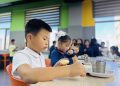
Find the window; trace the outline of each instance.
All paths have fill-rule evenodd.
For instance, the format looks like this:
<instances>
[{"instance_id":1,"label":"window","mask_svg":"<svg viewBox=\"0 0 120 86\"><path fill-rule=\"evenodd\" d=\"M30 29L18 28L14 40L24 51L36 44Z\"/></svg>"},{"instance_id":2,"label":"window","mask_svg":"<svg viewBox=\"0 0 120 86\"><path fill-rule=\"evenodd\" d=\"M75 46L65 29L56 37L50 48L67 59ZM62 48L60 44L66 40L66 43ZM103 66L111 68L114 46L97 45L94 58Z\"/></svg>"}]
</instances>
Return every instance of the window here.
<instances>
[{"instance_id":1,"label":"window","mask_svg":"<svg viewBox=\"0 0 120 86\"><path fill-rule=\"evenodd\" d=\"M9 44L9 40L10 36L9 38L10 34L10 30L8 29L0 29L0 50L4 50L8 49Z\"/></svg>"},{"instance_id":2,"label":"window","mask_svg":"<svg viewBox=\"0 0 120 86\"><path fill-rule=\"evenodd\" d=\"M120 10L119 12L120 6L120 0L94 0L94 8L93 9L94 13L94 17L105 17L112 16L116 16L120 15Z\"/></svg>"},{"instance_id":3,"label":"window","mask_svg":"<svg viewBox=\"0 0 120 86\"><path fill-rule=\"evenodd\" d=\"M9 45L10 33L10 27L11 17L11 13L1 13L0 16L0 50L4 50L8 49Z\"/></svg>"},{"instance_id":4,"label":"window","mask_svg":"<svg viewBox=\"0 0 120 86\"><path fill-rule=\"evenodd\" d=\"M56 35L58 31L58 27L60 24L60 6L56 6L58 5L54 6L42 7L38 8L30 9L26 11L26 22L30 20L31 19L41 19L50 25L52 29L52 33L50 34L49 47L51 46L53 41L56 40Z\"/></svg>"},{"instance_id":5,"label":"window","mask_svg":"<svg viewBox=\"0 0 120 86\"><path fill-rule=\"evenodd\" d=\"M120 47L120 40L119 42L120 38L120 17L119 16L116 16L112 17L106 17L96 18L96 23L95 28L96 32L95 30L96 34L96 37L100 43L102 41L106 42L107 47L110 47L114 45L116 46L116 45Z\"/></svg>"},{"instance_id":6,"label":"window","mask_svg":"<svg viewBox=\"0 0 120 86\"><path fill-rule=\"evenodd\" d=\"M49 47L52 46L53 42L54 40L55 42L58 31L58 27L51 27L52 29L52 33L50 34Z\"/></svg>"},{"instance_id":7,"label":"window","mask_svg":"<svg viewBox=\"0 0 120 86\"><path fill-rule=\"evenodd\" d=\"M32 9L27 10L26 13L26 22L30 20L31 19L41 19L50 25L51 27L54 26L54 27L59 26L60 20L59 22L60 16L60 7L58 6L49 6L47 7L43 7Z\"/></svg>"},{"instance_id":8,"label":"window","mask_svg":"<svg viewBox=\"0 0 120 86\"><path fill-rule=\"evenodd\" d=\"M10 36L10 30L8 29L6 29L6 36L5 40L6 38L5 43L5 49L8 49L9 48Z\"/></svg>"},{"instance_id":9,"label":"window","mask_svg":"<svg viewBox=\"0 0 120 86\"><path fill-rule=\"evenodd\" d=\"M0 50L4 50L5 38L5 30L0 30Z\"/></svg>"}]
</instances>

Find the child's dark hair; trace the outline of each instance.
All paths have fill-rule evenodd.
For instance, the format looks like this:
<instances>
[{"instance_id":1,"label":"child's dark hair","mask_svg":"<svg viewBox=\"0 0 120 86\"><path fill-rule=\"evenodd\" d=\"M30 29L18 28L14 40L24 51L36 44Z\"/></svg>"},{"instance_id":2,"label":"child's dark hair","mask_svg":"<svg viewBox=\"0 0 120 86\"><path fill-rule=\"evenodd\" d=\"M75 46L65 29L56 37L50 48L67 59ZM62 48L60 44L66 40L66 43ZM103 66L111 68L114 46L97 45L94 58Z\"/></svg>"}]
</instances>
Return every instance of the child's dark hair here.
<instances>
[{"instance_id":1,"label":"child's dark hair","mask_svg":"<svg viewBox=\"0 0 120 86\"><path fill-rule=\"evenodd\" d=\"M11 42L15 42L15 39L11 39Z\"/></svg>"},{"instance_id":2,"label":"child's dark hair","mask_svg":"<svg viewBox=\"0 0 120 86\"><path fill-rule=\"evenodd\" d=\"M97 42L96 38L92 38L91 41L91 46L94 46Z\"/></svg>"},{"instance_id":3,"label":"child's dark hair","mask_svg":"<svg viewBox=\"0 0 120 86\"><path fill-rule=\"evenodd\" d=\"M58 38L58 41L61 42L66 42L71 41L71 40L70 36L66 35L64 36L62 36Z\"/></svg>"},{"instance_id":4,"label":"child's dark hair","mask_svg":"<svg viewBox=\"0 0 120 86\"><path fill-rule=\"evenodd\" d=\"M119 50L117 46L113 46L109 48L115 52L115 53L119 52Z\"/></svg>"},{"instance_id":5,"label":"child's dark hair","mask_svg":"<svg viewBox=\"0 0 120 86\"><path fill-rule=\"evenodd\" d=\"M30 33L34 35L38 35L37 34L40 30L44 29L50 32L52 32L52 30L50 26L46 23L43 21L39 19L33 19L29 20L30 21L26 24L25 29L25 38L27 34Z\"/></svg>"},{"instance_id":6,"label":"child's dark hair","mask_svg":"<svg viewBox=\"0 0 120 86\"><path fill-rule=\"evenodd\" d=\"M89 43L91 42L87 39L84 40L84 46L86 42L90 42Z\"/></svg>"},{"instance_id":7,"label":"child's dark hair","mask_svg":"<svg viewBox=\"0 0 120 86\"><path fill-rule=\"evenodd\" d=\"M53 44L57 43L55 42L57 41L53 41Z\"/></svg>"}]
</instances>

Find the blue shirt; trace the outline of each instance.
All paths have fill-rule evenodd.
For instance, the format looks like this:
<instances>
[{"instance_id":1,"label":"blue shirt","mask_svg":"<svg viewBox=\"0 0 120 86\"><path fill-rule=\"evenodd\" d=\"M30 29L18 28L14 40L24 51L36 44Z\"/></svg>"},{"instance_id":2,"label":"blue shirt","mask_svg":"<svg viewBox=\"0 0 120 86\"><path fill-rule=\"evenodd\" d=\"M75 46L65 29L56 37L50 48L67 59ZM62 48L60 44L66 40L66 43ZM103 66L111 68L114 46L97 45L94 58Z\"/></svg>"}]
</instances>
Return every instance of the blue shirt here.
<instances>
[{"instance_id":1,"label":"blue shirt","mask_svg":"<svg viewBox=\"0 0 120 86\"><path fill-rule=\"evenodd\" d=\"M93 57L93 51L91 47L87 48L85 47L83 48L87 50L83 52L85 53L83 54L87 54L89 57Z\"/></svg>"},{"instance_id":2,"label":"blue shirt","mask_svg":"<svg viewBox=\"0 0 120 86\"><path fill-rule=\"evenodd\" d=\"M101 56L100 55L100 53L99 46L100 48L99 44L95 44L91 46L93 53L93 57Z\"/></svg>"},{"instance_id":3,"label":"blue shirt","mask_svg":"<svg viewBox=\"0 0 120 86\"><path fill-rule=\"evenodd\" d=\"M78 56L85 54L84 53L84 46L82 45L79 46L79 51L77 55Z\"/></svg>"},{"instance_id":4,"label":"blue shirt","mask_svg":"<svg viewBox=\"0 0 120 86\"><path fill-rule=\"evenodd\" d=\"M51 57L50 58L51 54L51 53L56 47L53 45L52 45L49 50L50 51L49 56L50 59Z\"/></svg>"},{"instance_id":5,"label":"blue shirt","mask_svg":"<svg viewBox=\"0 0 120 86\"><path fill-rule=\"evenodd\" d=\"M66 58L68 58L69 62L69 64L72 64L73 62L72 58L67 56L67 54L62 52L56 48L52 51L50 58L51 56L51 63L53 67L56 63L57 62L61 59Z\"/></svg>"}]
</instances>

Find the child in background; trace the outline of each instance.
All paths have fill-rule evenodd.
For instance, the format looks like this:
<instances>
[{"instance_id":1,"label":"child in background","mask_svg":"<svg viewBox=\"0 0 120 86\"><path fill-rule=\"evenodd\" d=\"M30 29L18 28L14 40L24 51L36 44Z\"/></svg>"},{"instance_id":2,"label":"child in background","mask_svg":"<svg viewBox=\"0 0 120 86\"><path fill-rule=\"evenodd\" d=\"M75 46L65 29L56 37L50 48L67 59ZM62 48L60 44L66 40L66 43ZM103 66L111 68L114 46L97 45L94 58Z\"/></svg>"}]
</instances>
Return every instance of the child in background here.
<instances>
[{"instance_id":1,"label":"child in background","mask_svg":"<svg viewBox=\"0 0 120 86\"><path fill-rule=\"evenodd\" d=\"M42 54L47 47L48 47L48 43L50 35L50 32L52 32L52 30L50 26L46 23L43 21L39 19L32 19L26 24L25 29L25 36L27 45L26 48L20 51L16 52L16 54L14 55L12 67L12 75L16 78L22 79L24 81L32 86L33 84L38 82L47 81L62 77L75 76L85 76L85 69L81 63L77 62L71 65L64 66L50 67L46 67L45 63L45 59Z\"/></svg>"},{"instance_id":2,"label":"child in background","mask_svg":"<svg viewBox=\"0 0 120 86\"><path fill-rule=\"evenodd\" d=\"M116 58L120 58L120 55L119 50L117 46L111 46L110 48L110 52L109 56L115 59Z\"/></svg>"},{"instance_id":3,"label":"child in background","mask_svg":"<svg viewBox=\"0 0 120 86\"><path fill-rule=\"evenodd\" d=\"M109 53L109 51L107 47L105 47L105 42L101 42L101 44L99 48L100 52L101 55L107 57L108 57Z\"/></svg>"},{"instance_id":4,"label":"child in background","mask_svg":"<svg viewBox=\"0 0 120 86\"><path fill-rule=\"evenodd\" d=\"M83 41L82 39L77 39L77 46L79 47L79 51L77 55L78 56L83 55L84 54L84 50Z\"/></svg>"},{"instance_id":5,"label":"child in background","mask_svg":"<svg viewBox=\"0 0 120 86\"><path fill-rule=\"evenodd\" d=\"M63 36L62 36L58 38L58 44L56 48L57 49L52 50L54 51L52 52L50 58L51 56L51 62L52 66L63 65L65 64L61 64L61 60L67 59L69 61L68 64L72 64L77 61L77 57L75 57L74 49L70 49L71 45L71 38L67 35ZM65 66L67 64L66 62Z\"/></svg>"},{"instance_id":6,"label":"child in background","mask_svg":"<svg viewBox=\"0 0 120 86\"><path fill-rule=\"evenodd\" d=\"M49 50L50 54L49 52L49 59L51 54L51 53L56 47L56 41L53 41L53 45L52 45Z\"/></svg>"},{"instance_id":7,"label":"child in background","mask_svg":"<svg viewBox=\"0 0 120 86\"><path fill-rule=\"evenodd\" d=\"M69 50L66 51L66 54L68 58L72 58L74 63L75 62L79 59L78 58L77 55L79 51L79 47L72 45L71 45L69 49Z\"/></svg>"},{"instance_id":8,"label":"child in background","mask_svg":"<svg viewBox=\"0 0 120 86\"><path fill-rule=\"evenodd\" d=\"M93 51L90 45L90 41L88 40L84 40L84 54L86 54L90 57L93 57Z\"/></svg>"}]
</instances>

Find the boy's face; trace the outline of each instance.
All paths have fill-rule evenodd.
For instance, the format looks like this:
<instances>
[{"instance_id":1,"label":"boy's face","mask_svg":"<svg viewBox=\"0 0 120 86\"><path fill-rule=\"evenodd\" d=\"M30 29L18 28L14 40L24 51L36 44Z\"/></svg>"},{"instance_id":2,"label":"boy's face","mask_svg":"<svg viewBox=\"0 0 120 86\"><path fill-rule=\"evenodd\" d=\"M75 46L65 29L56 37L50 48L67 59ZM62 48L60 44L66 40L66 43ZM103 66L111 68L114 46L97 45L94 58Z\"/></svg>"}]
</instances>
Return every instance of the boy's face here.
<instances>
[{"instance_id":1,"label":"boy's face","mask_svg":"<svg viewBox=\"0 0 120 86\"><path fill-rule=\"evenodd\" d=\"M54 47L56 44L57 43L53 43Z\"/></svg>"},{"instance_id":2,"label":"boy's face","mask_svg":"<svg viewBox=\"0 0 120 86\"><path fill-rule=\"evenodd\" d=\"M110 49L111 53L114 54L115 54L115 51L112 49Z\"/></svg>"},{"instance_id":3,"label":"boy's face","mask_svg":"<svg viewBox=\"0 0 120 86\"><path fill-rule=\"evenodd\" d=\"M10 43L14 45L15 43L15 41L13 41Z\"/></svg>"},{"instance_id":4,"label":"boy's face","mask_svg":"<svg viewBox=\"0 0 120 86\"><path fill-rule=\"evenodd\" d=\"M101 43L101 46L104 47L106 45L103 43Z\"/></svg>"},{"instance_id":5,"label":"boy's face","mask_svg":"<svg viewBox=\"0 0 120 86\"><path fill-rule=\"evenodd\" d=\"M31 48L39 53L39 52L43 52L47 47L48 49L48 44L50 33L50 32L44 29L43 29L36 34L38 35L35 35L35 36L31 34L27 36L29 37L27 37L28 39L28 44L30 45L27 45L31 47Z\"/></svg>"},{"instance_id":6,"label":"boy's face","mask_svg":"<svg viewBox=\"0 0 120 86\"><path fill-rule=\"evenodd\" d=\"M81 40L78 40L77 43L80 44L82 43Z\"/></svg>"},{"instance_id":7,"label":"boy's face","mask_svg":"<svg viewBox=\"0 0 120 86\"><path fill-rule=\"evenodd\" d=\"M70 48L71 42L72 41L68 41L68 42L61 43L60 41L58 44L58 48L64 52L65 52Z\"/></svg>"},{"instance_id":8,"label":"boy's face","mask_svg":"<svg viewBox=\"0 0 120 86\"><path fill-rule=\"evenodd\" d=\"M88 44L88 47L90 43L88 42L90 41L86 41L85 43L86 47Z\"/></svg>"}]
</instances>

